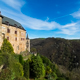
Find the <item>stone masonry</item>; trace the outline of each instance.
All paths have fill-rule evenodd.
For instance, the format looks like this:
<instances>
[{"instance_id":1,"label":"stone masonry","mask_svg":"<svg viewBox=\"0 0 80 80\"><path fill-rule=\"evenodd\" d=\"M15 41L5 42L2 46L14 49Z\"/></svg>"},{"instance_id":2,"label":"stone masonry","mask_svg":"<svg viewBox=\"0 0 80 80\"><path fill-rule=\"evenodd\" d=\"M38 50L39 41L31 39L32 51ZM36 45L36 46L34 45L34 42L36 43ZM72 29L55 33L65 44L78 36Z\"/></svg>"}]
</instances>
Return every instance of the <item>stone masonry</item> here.
<instances>
[{"instance_id":1,"label":"stone masonry","mask_svg":"<svg viewBox=\"0 0 80 80\"><path fill-rule=\"evenodd\" d=\"M3 18L4 18L4 16L0 15L0 49L4 38L8 39L8 41L12 44L15 53L19 54L20 52L26 51L26 48L30 52L30 39L28 38L28 35L26 39L26 30L23 29L23 27L20 27L16 25L19 25L20 23L18 24L19 23L13 20L13 22L11 23L9 22L9 20L8 21L7 20L5 22L3 22ZM12 19L10 19L11 21ZM12 23L14 23L14 25ZM7 18L6 19L7 19ZM15 23L16 22L16 23Z\"/></svg>"}]
</instances>

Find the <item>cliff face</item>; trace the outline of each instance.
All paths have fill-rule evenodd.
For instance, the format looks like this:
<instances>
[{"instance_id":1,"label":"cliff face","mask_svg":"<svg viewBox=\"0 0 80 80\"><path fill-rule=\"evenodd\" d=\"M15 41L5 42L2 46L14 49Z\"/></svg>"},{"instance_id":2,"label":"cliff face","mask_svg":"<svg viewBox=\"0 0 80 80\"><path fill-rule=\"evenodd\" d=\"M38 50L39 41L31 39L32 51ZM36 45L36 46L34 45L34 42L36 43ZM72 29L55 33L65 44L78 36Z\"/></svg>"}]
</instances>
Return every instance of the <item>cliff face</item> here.
<instances>
[{"instance_id":1,"label":"cliff face","mask_svg":"<svg viewBox=\"0 0 80 80\"><path fill-rule=\"evenodd\" d=\"M47 57L53 62L58 63L56 64L62 65L69 69L70 70L74 69L72 68L76 68L80 67L80 40L68 40L60 38L48 38L46 39L35 39L31 40L31 48L36 48L38 53L41 53L39 54L43 55Z\"/></svg>"}]
</instances>

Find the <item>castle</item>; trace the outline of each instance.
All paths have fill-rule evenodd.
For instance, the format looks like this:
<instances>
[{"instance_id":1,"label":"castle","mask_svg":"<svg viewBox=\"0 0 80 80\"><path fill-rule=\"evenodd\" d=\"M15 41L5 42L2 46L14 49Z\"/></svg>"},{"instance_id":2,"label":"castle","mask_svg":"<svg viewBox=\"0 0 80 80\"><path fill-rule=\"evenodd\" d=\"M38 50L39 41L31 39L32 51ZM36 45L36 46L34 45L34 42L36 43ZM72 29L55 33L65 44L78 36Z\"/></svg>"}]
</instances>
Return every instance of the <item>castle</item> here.
<instances>
[{"instance_id":1,"label":"castle","mask_svg":"<svg viewBox=\"0 0 80 80\"><path fill-rule=\"evenodd\" d=\"M28 33L26 38L26 31L22 26L21 24L14 20L9 18L2 15L1 16L1 11L0 13L0 48L1 48L3 41L5 38L12 44L13 48L15 53L20 54L20 52L22 52L28 50L30 53L30 39L28 37Z\"/></svg>"}]
</instances>

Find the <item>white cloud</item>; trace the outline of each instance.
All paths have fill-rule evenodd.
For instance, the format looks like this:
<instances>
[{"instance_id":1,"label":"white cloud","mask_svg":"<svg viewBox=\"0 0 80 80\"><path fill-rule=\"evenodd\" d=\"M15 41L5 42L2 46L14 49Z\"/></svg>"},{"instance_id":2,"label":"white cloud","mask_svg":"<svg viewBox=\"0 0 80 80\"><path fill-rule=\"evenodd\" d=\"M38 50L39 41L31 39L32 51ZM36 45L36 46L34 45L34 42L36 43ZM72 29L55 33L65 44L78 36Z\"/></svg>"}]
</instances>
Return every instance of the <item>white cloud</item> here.
<instances>
[{"instance_id":1,"label":"white cloud","mask_svg":"<svg viewBox=\"0 0 80 80\"><path fill-rule=\"evenodd\" d=\"M54 21L50 22L45 21L38 19L29 17L22 14L24 16L22 17L25 22L23 22L24 25L30 28L38 30L50 30L54 29L58 27L60 27L60 25Z\"/></svg>"},{"instance_id":2,"label":"white cloud","mask_svg":"<svg viewBox=\"0 0 80 80\"><path fill-rule=\"evenodd\" d=\"M3 11L3 14L19 22L23 25L24 25L26 29L26 27L37 30L51 30L56 29L60 30L56 32L58 33L70 35L73 35L78 32L79 32L80 28L80 25L79 27L80 23L80 22L72 23L64 25L62 25L54 21L48 22L49 18L47 17L46 21L44 21L39 19L33 18L23 14L23 12L22 14L20 10L16 12L14 12L10 9L6 9L6 8L7 7L3 8L2 13ZM2 1L4 2L10 6L16 9L17 6L17 9L21 9L21 8L23 4L22 2L24 1L20 0L8 0L9 1L8 3L7 1L7 0L5 0ZM69 15L64 15L66 16L61 16L64 17ZM71 14L73 17L74 12L73 14ZM9 5L9 2L11 3Z\"/></svg>"},{"instance_id":3,"label":"white cloud","mask_svg":"<svg viewBox=\"0 0 80 80\"><path fill-rule=\"evenodd\" d=\"M80 28L80 22L72 23L64 25L60 25L60 24L54 21L51 22L45 21L38 19L27 16L22 13L21 12L17 13L10 11L4 10L6 11L3 10L2 12L6 13L6 15L14 19L19 22L23 25L24 25L26 29L26 27L37 30L49 30L58 29L61 31L56 33L58 33L70 35L74 35L75 33L79 32Z\"/></svg>"},{"instance_id":4,"label":"white cloud","mask_svg":"<svg viewBox=\"0 0 80 80\"><path fill-rule=\"evenodd\" d=\"M44 21L48 21L49 19L49 17L46 17L48 18Z\"/></svg>"},{"instance_id":5,"label":"white cloud","mask_svg":"<svg viewBox=\"0 0 80 80\"><path fill-rule=\"evenodd\" d=\"M22 0L0 0L2 1L6 4L10 6L15 9L20 10L20 8L26 3Z\"/></svg>"},{"instance_id":6,"label":"white cloud","mask_svg":"<svg viewBox=\"0 0 80 80\"><path fill-rule=\"evenodd\" d=\"M80 10L71 14L74 18L80 19Z\"/></svg>"},{"instance_id":7,"label":"white cloud","mask_svg":"<svg viewBox=\"0 0 80 80\"><path fill-rule=\"evenodd\" d=\"M80 22L75 22L77 23L73 23L67 24L61 27L63 28L61 30L63 31L59 33L61 33L69 35L73 35L78 32L80 31L79 28L80 30Z\"/></svg>"}]
</instances>

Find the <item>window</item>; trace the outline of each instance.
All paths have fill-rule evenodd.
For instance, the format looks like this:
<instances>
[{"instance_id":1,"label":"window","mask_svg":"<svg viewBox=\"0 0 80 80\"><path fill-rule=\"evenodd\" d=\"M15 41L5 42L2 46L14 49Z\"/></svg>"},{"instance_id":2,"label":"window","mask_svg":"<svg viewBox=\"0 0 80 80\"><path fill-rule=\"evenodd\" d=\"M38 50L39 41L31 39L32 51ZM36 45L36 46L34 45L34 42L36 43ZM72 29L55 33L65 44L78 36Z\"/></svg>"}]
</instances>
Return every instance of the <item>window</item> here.
<instances>
[{"instance_id":1,"label":"window","mask_svg":"<svg viewBox=\"0 0 80 80\"><path fill-rule=\"evenodd\" d=\"M7 40L9 40L9 37L7 37Z\"/></svg>"},{"instance_id":2,"label":"window","mask_svg":"<svg viewBox=\"0 0 80 80\"><path fill-rule=\"evenodd\" d=\"M17 38L15 38L15 41L17 41Z\"/></svg>"},{"instance_id":3,"label":"window","mask_svg":"<svg viewBox=\"0 0 80 80\"><path fill-rule=\"evenodd\" d=\"M25 40L24 37L23 40Z\"/></svg>"},{"instance_id":4,"label":"window","mask_svg":"<svg viewBox=\"0 0 80 80\"><path fill-rule=\"evenodd\" d=\"M17 34L17 31L15 31L15 34Z\"/></svg>"},{"instance_id":5,"label":"window","mask_svg":"<svg viewBox=\"0 0 80 80\"><path fill-rule=\"evenodd\" d=\"M22 38L21 37L21 41L26 39Z\"/></svg>"},{"instance_id":6,"label":"window","mask_svg":"<svg viewBox=\"0 0 80 80\"><path fill-rule=\"evenodd\" d=\"M10 29L8 27L7 32L8 33L10 33Z\"/></svg>"}]
</instances>

